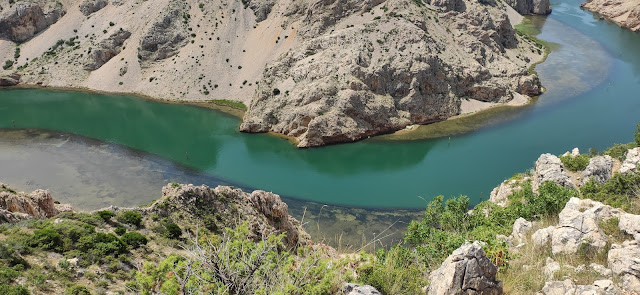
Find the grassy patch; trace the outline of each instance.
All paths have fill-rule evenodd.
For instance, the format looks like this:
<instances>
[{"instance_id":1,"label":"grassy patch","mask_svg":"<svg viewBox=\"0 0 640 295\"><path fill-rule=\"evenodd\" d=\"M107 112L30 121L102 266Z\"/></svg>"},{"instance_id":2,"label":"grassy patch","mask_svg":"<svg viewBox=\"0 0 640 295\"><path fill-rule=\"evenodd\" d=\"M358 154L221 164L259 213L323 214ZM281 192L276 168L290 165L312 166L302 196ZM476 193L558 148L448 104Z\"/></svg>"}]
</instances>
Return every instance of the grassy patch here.
<instances>
[{"instance_id":1,"label":"grassy patch","mask_svg":"<svg viewBox=\"0 0 640 295\"><path fill-rule=\"evenodd\" d=\"M243 103L235 101L229 100L209 100L208 102L216 104L216 105L225 106L245 111L247 110L247 108Z\"/></svg>"}]
</instances>

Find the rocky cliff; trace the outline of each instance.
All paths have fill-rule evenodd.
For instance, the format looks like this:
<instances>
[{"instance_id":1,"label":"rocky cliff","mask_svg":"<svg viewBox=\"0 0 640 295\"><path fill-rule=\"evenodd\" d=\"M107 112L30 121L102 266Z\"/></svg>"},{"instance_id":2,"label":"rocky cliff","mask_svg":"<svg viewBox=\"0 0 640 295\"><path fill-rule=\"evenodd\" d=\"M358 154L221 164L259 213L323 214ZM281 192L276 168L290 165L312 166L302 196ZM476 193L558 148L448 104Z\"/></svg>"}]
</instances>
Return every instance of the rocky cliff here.
<instances>
[{"instance_id":1,"label":"rocky cliff","mask_svg":"<svg viewBox=\"0 0 640 295\"><path fill-rule=\"evenodd\" d=\"M532 14L541 15L546 15L551 13L550 0L507 0L506 2L519 13L523 15L528 15Z\"/></svg>"},{"instance_id":2,"label":"rocky cliff","mask_svg":"<svg viewBox=\"0 0 640 295\"><path fill-rule=\"evenodd\" d=\"M61 212L71 211L70 206L55 204L53 198L48 190L36 190L29 194L22 192L17 192L5 184L0 183L0 223L6 222L13 223L33 218L49 218L55 216Z\"/></svg>"},{"instance_id":3,"label":"rocky cliff","mask_svg":"<svg viewBox=\"0 0 640 295\"><path fill-rule=\"evenodd\" d=\"M162 0L144 1L68 0L56 2L41 0L1 3L0 32L4 33L0 42L0 61L10 61L0 76L18 73L22 84L136 93L164 99L200 101L214 99L228 99L241 102L249 106L240 129L246 132L278 132L297 139L300 147L352 141L418 124L444 120L461 112L461 101L469 99L495 103L506 103L517 97L539 95L541 90L537 77L526 70L528 66L542 58L543 51L531 42L516 35L506 13L510 8L493 1L447 0L434 1L380 0L357 1L283 0L227 1L209 2Z\"/></svg>"},{"instance_id":4,"label":"rocky cliff","mask_svg":"<svg viewBox=\"0 0 640 295\"><path fill-rule=\"evenodd\" d=\"M590 0L580 6L600 15L605 18L623 27L636 32L640 31L640 1L636 0Z\"/></svg>"}]
</instances>

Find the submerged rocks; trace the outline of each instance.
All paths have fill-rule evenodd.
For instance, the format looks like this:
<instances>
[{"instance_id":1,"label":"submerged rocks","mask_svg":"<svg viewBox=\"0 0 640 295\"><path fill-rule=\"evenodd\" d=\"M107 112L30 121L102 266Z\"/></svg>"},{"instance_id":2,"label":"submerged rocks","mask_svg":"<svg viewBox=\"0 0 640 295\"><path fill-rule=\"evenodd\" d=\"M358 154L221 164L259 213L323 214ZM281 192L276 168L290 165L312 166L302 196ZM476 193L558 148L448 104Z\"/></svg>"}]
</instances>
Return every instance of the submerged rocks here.
<instances>
[{"instance_id":1,"label":"submerged rocks","mask_svg":"<svg viewBox=\"0 0 640 295\"><path fill-rule=\"evenodd\" d=\"M581 246L584 245L601 249L607 245L607 237L603 231L598 226L599 222L620 216L623 212L619 209L594 201L585 199L571 198L567 203L559 215L559 224L552 232L551 236L552 242L552 251L554 254L565 253L565 254L576 253Z\"/></svg>"},{"instance_id":2,"label":"submerged rocks","mask_svg":"<svg viewBox=\"0 0 640 295\"><path fill-rule=\"evenodd\" d=\"M546 181L551 181L566 188L576 188L570 177L564 170L564 166L558 157L547 153L548 154L542 154L535 163L535 171L532 186L533 191L537 193L539 187Z\"/></svg>"},{"instance_id":3,"label":"submerged rocks","mask_svg":"<svg viewBox=\"0 0 640 295\"><path fill-rule=\"evenodd\" d=\"M498 269L487 257L479 242L467 243L457 249L442 263L441 267L432 272L429 277L430 283L427 293L435 295L472 294L502 294L502 283L495 278Z\"/></svg>"},{"instance_id":4,"label":"submerged rocks","mask_svg":"<svg viewBox=\"0 0 640 295\"><path fill-rule=\"evenodd\" d=\"M637 148L629 149L627 152L626 157L620 168L620 173L623 174L636 173L640 171L638 167L640 167L640 147L635 147Z\"/></svg>"},{"instance_id":5,"label":"submerged rocks","mask_svg":"<svg viewBox=\"0 0 640 295\"><path fill-rule=\"evenodd\" d=\"M585 170L581 174L581 179L582 177L581 186L587 182L591 179L601 184L604 183L611 178L612 174L613 166L613 158L607 155L603 156L597 156L590 159L588 165Z\"/></svg>"},{"instance_id":6,"label":"submerged rocks","mask_svg":"<svg viewBox=\"0 0 640 295\"><path fill-rule=\"evenodd\" d=\"M86 16L87 16L103 8L108 4L108 0L86 0L80 4L79 8L82 13Z\"/></svg>"},{"instance_id":7,"label":"submerged rocks","mask_svg":"<svg viewBox=\"0 0 640 295\"><path fill-rule=\"evenodd\" d=\"M85 70L93 71L99 68L110 60L115 56L119 54L122 49L124 42L131 36L131 32L121 29L114 33L108 38L102 41L98 46L99 47L95 49L88 55L88 59L84 67Z\"/></svg>"},{"instance_id":8,"label":"submerged rocks","mask_svg":"<svg viewBox=\"0 0 640 295\"><path fill-rule=\"evenodd\" d=\"M23 42L28 40L38 33L44 30L57 21L66 14L66 10L60 2L48 1L19 1L7 10L0 14L0 38L10 40L16 42Z\"/></svg>"}]
</instances>

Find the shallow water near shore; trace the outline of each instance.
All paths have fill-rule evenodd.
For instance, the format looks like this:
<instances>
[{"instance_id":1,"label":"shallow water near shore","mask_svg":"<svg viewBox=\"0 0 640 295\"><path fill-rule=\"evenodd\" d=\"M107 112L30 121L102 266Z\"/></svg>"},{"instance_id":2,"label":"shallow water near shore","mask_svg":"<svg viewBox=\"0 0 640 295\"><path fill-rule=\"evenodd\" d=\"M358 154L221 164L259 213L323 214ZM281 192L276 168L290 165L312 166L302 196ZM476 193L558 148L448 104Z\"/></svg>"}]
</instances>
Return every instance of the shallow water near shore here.
<instances>
[{"instance_id":1,"label":"shallow water near shore","mask_svg":"<svg viewBox=\"0 0 640 295\"><path fill-rule=\"evenodd\" d=\"M594 18L589 12L580 10L578 0L552 2L554 11L549 17L536 19L542 26L539 38L562 45L536 68L547 91L532 105L495 114L463 125L476 124L477 131L459 130L455 136L434 139L389 141L376 138L355 143L300 151L284 140L263 134L237 133L238 119L221 113L191 106L164 104L128 96L45 90L0 90L0 180L26 191L48 187L56 198L81 208L94 209L106 204L125 206L146 204L159 197L161 186L171 181L210 185L227 184L248 189L258 188L286 196L292 212L299 219L304 215L309 230L322 224L336 231L313 234L336 240L341 232L348 232L352 241L377 235L394 222L401 229L409 219L416 216L414 211L376 215L376 210L362 211L335 206L336 211L327 210L324 204L373 208L424 208L431 198L441 194L446 196L469 195L473 204L487 199L492 188L513 174L530 169L540 153L560 154L577 146L584 152L591 147L602 149L617 142L630 142L640 113L640 35ZM454 123L442 122L425 127L440 130ZM359 228L351 233L350 226Z\"/></svg>"}]
</instances>

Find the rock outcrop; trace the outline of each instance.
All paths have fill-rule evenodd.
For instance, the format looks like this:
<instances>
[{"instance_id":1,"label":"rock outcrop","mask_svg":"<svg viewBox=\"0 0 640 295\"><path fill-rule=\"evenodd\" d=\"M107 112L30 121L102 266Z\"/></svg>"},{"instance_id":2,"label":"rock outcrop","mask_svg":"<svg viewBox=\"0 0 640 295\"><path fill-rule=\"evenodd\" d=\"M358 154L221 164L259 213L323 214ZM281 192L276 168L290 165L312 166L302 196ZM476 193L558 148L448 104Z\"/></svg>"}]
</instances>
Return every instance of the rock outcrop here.
<instances>
[{"instance_id":1,"label":"rock outcrop","mask_svg":"<svg viewBox=\"0 0 640 295\"><path fill-rule=\"evenodd\" d=\"M0 79L0 86L14 86L19 84L20 80L20 75L18 74L10 74L12 75L5 76L1 76Z\"/></svg>"},{"instance_id":2,"label":"rock outcrop","mask_svg":"<svg viewBox=\"0 0 640 295\"><path fill-rule=\"evenodd\" d=\"M186 45L188 36L187 27L187 23L184 19L186 8L186 3L174 0L168 7L169 10L163 15L161 15L161 20L153 24L149 30L145 34L142 38L138 52L140 61L144 62L161 60L175 55L182 46Z\"/></svg>"},{"instance_id":3,"label":"rock outcrop","mask_svg":"<svg viewBox=\"0 0 640 295\"><path fill-rule=\"evenodd\" d=\"M640 215L637 215L625 213L620 215L619 220L619 228L621 231L633 236L636 241L640 242Z\"/></svg>"},{"instance_id":4,"label":"rock outcrop","mask_svg":"<svg viewBox=\"0 0 640 295\"><path fill-rule=\"evenodd\" d=\"M598 156L591 158L588 165L585 169L581 174L581 186L587 182L591 179L601 184L604 183L611 178L612 174L613 166L613 160L610 156L607 155L603 156Z\"/></svg>"},{"instance_id":5,"label":"rock outcrop","mask_svg":"<svg viewBox=\"0 0 640 295\"><path fill-rule=\"evenodd\" d=\"M636 173L640 171L639 166L640 168L640 147L636 147L638 148L629 149L627 152L626 157L620 168L620 174Z\"/></svg>"},{"instance_id":6,"label":"rock outcrop","mask_svg":"<svg viewBox=\"0 0 640 295\"><path fill-rule=\"evenodd\" d=\"M555 254L563 253L567 254L576 253L580 247L584 245L601 249L607 245L607 235L597 226L601 221L605 221L620 216L624 211L595 201L585 199L571 198L567 203L559 215L559 224L553 231L551 235L551 240L552 252Z\"/></svg>"},{"instance_id":7,"label":"rock outcrop","mask_svg":"<svg viewBox=\"0 0 640 295\"><path fill-rule=\"evenodd\" d=\"M48 190L36 190L29 194L21 193L17 192L9 187L5 184L0 183L0 223L7 222L12 223L33 218L49 218L56 215L61 211L56 206L52 197Z\"/></svg>"},{"instance_id":8,"label":"rock outcrop","mask_svg":"<svg viewBox=\"0 0 640 295\"><path fill-rule=\"evenodd\" d=\"M66 14L66 10L59 2L46 0L39 1L20 1L16 3L8 9L0 14L0 38L10 40L16 42L23 42L28 40L35 35L48 27Z\"/></svg>"},{"instance_id":9,"label":"rock outcrop","mask_svg":"<svg viewBox=\"0 0 640 295\"><path fill-rule=\"evenodd\" d=\"M449 295L458 294L483 294L487 295L496 294L502 294L502 286L501 282L496 280L497 267L488 259L479 242L467 243L457 249L442 263L441 267L432 272L429 277L431 283L428 288L427 294Z\"/></svg>"},{"instance_id":10,"label":"rock outcrop","mask_svg":"<svg viewBox=\"0 0 640 295\"><path fill-rule=\"evenodd\" d=\"M288 206L275 194L258 190L248 193L241 190L225 186L219 186L214 189L204 186L170 184L162 188L162 198L154 203L148 208L139 209L146 213L154 213L160 216L168 216L174 213L182 214L182 219L186 218L192 222L202 222L202 216L207 216L215 218L205 218L203 225L212 230L217 230L226 227L233 227L238 224L246 221L255 237L263 237L272 233L279 234L285 233L287 246L292 247L307 243L310 239L309 235L302 229L300 222L295 219L288 214ZM116 210L128 210L126 209L112 208Z\"/></svg>"},{"instance_id":11,"label":"rock outcrop","mask_svg":"<svg viewBox=\"0 0 640 295\"><path fill-rule=\"evenodd\" d=\"M622 245L614 244L609 251L607 261L609 267L614 274L622 277L622 288L629 291L640 292L640 247L637 241L625 241Z\"/></svg>"},{"instance_id":12,"label":"rock outcrop","mask_svg":"<svg viewBox=\"0 0 640 295\"><path fill-rule=\"evenodd\" d=\"M508 198L514 193L522 190L522 184L530 180L530 177L526 176L521 179L512 179L506 180L497 187L492 190L490 194L490 198L489 201L498 205L498 206L505 207L509 205L509 201Z\"/></svg>"},{"instance_id":13,"label":"rock outcrop","mask_svg":"<svg viewBox=\"0 0 640 295\"><path fill-rule=\"evenodd\" d=\"M87 61L84 66L85 70L93 71L99 68L110 60L115 56L119 54L125 41L131 36L131 32L121 29L114 33L108 38L102 41L97 48L92 51L88 55Z\"/></svg>"},{"instance_id":14,"label":"rock outcrop","mask_svg":"<svg viewBox=\"0 0 640 295\"><path fill-rule=\"evenodd\" d=\"M537 14L538 15L546 15L551 13L550 0L507 0L506 2L519 13L523 15Z\"/></svg>"},{"instance_id":15,"label":"rock outcrop","mask_svg":"<svg viewBox=\"0 0 640 295\"><path fill-rule=\"evenodd\" d=\"M103 8L108 4L108 0L85 0L84 2L80 4L79 8L82 13L86 16L88 16L93 13Z\"/></svg>"},{"instance_id":16,"label":"rock outcrop","mask_svg":"<svg viewBox=\"0 0 640 295\"><path fill-rule=\"evenodd\" d=\"M617 287L609 280L597 280L591 285L577 285L570 279L562 281L552 281L546 282L542 290L536 294L543 295L616 295L621 294Z\"/></svg>"},{"instance_id":17,"label":"rock outcrop","mask_svg":"<svg viewBox=\"0 0 640 295\"><path fill-rule=\"evenodd\" d=\"M275 3L274 1L270 0L253 0L251 1L247 1L248 3L248 7L253 11L256 18L256 22L260 22L266 19L271 11Z\"/></svg>"},{"instance_id":18,"label":"rock outcrop","mask_svg":"<svg viewBox=\"0 0 640 295\"><path fill-rule=\"evenodd\" d=\"M566 188L576 188L571 178L564 170L564 166L558 157L547 153L548 154L542 154L535 163L535 170L532 185L533 191L537 193L538 188L546 181L551 181Z\"/></svg>"},{"instance_id":19,"label":"rock outcrop","mask_svg":"<svg viewBox=\"0 0 640 295\"><path fill-rule=\"evenodd\" d=\"M436 16L425 16L422 8L412 1L392 0L385 3L386 13L367 22L366 26L355 26L326 33L327 29L340 19L371 12L376 14L379 1L314 2L314 9L298 11L306 16L300 34L306 37L296 49L288 52L266 67L254 97L239 129L245 132L278 132L297 139L299 147L310 147L333 143L355 141L372 135L398 130L413 124L420 124L443 120L460 113L461 97L490 102L508 102L518 90L530 95L541 92L536 77L501 57L505 50L517 47L519 42L505 13L496 7L473 1L433 1L429 4L449 12ZM448 24L449 32L442 33L436 26L435 17L440 22ZM446 44L450 34L457 36L453 44ZM464 48L460 52L450 48Z\"/></svg>"},{"instance_id":20,"label":"rock outcrop","mask_svg":"<svg viewBox=\"0 0 640 295\"><path fill-rule=\"evenodd\" d=\"M637 32L640 31L640 6L637 0L589 0L580 6L583 7L591 11L596 13L620 26Z\"/></svg>"}]
</instances>

